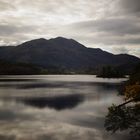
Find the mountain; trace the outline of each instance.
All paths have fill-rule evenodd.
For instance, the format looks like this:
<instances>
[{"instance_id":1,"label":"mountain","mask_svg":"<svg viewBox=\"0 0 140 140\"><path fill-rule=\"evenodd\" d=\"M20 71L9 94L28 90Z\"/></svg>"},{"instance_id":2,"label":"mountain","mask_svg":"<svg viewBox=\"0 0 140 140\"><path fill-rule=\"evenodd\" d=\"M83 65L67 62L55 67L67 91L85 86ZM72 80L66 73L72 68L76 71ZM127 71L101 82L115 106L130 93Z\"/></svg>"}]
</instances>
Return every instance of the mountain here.
<instances>
[{"instance_id":1,"label":"mountain","mask_svg":"<svg viewBox=\"0 0 140 140\"><path fill-rule=\"evenodd\" d=\"M61 37L56 37L58 38L49 39L49 40L42 38L29 41L26 42L17 46L14 46L0 47L0 59L8 61L15 62L30 63L47 69L54 72L59 70L60 71L65 72L63 71L72 72L77 72L75 71L82 72L89 71L89 69L96 70L96 69L106 65L111 65L125 69L126 65L128 70L134 65L139 62L140 62L140 59L134 56L126 54L115 55L97 48L88 48L76 41L72 39L68 39Z\"/></svg>"}]
</instances>

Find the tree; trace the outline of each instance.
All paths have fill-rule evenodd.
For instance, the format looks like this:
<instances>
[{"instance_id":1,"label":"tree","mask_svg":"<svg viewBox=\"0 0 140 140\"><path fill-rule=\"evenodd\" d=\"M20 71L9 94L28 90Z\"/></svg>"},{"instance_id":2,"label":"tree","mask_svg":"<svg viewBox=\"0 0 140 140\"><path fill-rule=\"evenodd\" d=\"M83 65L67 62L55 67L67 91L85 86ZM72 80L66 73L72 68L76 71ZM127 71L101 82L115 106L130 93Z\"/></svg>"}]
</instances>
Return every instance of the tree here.
<instances>
[{"instance_id":1,"label":"tree","mask_svg":"<svg viewBox=\"0 0 140 140\"><path fill-rule=\"evenodd\" d=\"M110 78L120 78L125 77L123 72L116 67L110 66L104 66L100 72L97 76L97 77Z\"/></svg>"},{"instance_id":2,"label":"tree","mask_svg":"<svg viewBox=\"0 0 140 140\"><path fill-rule=\"evenodd\" d=\"M119 130L121 131L126 130L130 130L130 134L134 136L136 137L134 138L140 138L140 78L137 76L140 75L140 66L138 71L138 68L130 77L130 81L129 79L127 86L126 84L124 94L125 98L125 102L119 105L114 105L114 104L110 107L108 109L108 113L106 117L105 123L105 127L107 131L110 131L114 133Z\"/></svg>"}]
</instances>

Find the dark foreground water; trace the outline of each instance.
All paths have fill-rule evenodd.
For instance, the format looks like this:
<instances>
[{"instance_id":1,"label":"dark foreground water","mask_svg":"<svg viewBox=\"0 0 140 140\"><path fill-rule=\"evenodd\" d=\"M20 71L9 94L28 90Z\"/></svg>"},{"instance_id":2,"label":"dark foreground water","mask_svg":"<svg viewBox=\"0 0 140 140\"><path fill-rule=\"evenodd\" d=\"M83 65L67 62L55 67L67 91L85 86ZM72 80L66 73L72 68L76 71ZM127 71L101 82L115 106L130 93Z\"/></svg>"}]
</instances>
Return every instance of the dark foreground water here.
<instances>
[{"instance_id":1,"label":"dark foreground water","mask_svg":"<svg viewBox=\"0 0 140 140\"><path fill-rule=\"evenodd\" d=\"M118 90L117 90L122 81L127 79L108 79L96 78L96 76L90 75L51 75L45 76L1 76L0 79L0 140L119 140L124 140L128 138L123 134L119 133L111 135L111 134L106 132L104 126L104 120L107 113L107 107L114 103L118 104L122 102L122 97L117 96Z\"/></svg>"}]
</instances>

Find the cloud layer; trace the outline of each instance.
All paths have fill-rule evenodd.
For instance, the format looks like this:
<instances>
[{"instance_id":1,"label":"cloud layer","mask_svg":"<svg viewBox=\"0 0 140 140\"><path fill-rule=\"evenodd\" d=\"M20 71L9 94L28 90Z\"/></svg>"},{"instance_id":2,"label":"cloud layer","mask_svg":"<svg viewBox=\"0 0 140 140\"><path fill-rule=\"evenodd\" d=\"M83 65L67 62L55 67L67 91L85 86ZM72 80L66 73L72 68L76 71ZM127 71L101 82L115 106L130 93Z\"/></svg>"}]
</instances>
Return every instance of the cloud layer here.
<instances>
[{"instance_id":1,"label":"cloud layer","mask_svg":"<svg viewBox=\"0 0 140 140\"><path fill-rule=\"evenodd\" d=\"M79 0L29 0L31 1L23 0L12 0L12 4L10 0L1 0L0 3L0 45L18 44L24 41L36 38L42 37L46 38L50 38L58 36L62 36L75 39L83 44L88 47L99 47L111 52L116 53L128 53L136 55L140 57L140 0L114 0L116 1L109 0L103 1L105 0L85 0L87 1Z\"/></svg>"}]
</instances>

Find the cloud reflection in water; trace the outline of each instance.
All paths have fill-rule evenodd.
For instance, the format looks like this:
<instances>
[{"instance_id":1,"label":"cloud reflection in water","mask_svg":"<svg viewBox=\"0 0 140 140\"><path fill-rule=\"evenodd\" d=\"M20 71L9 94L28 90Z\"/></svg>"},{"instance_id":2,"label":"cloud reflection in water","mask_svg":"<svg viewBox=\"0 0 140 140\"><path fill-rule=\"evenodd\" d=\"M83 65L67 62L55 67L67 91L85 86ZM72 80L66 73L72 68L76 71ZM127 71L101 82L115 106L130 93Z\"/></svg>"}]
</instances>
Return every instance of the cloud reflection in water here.
<instances>
[{"instance_id":1,"label":"cloud reflection in water","mask_svg":"<svg viewBox=\"0 0 140 140\"><path fill-rule=\"evenodd\" d=\"M108 106L112 103L120 102L120 100L117 96L117 89L120 84L120 80L100 79L93 76L89 75L66 75L57 76L55 75L51 76L24 76L10 77L10 81L8 77L1 79L0 84L0 140L106 140L104 139L111 140L126 140L121 134L111 136L104 131L103 125L104 117Z\"/></svg>"}]
</instances>

